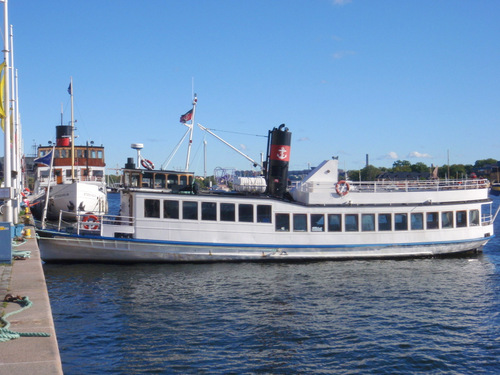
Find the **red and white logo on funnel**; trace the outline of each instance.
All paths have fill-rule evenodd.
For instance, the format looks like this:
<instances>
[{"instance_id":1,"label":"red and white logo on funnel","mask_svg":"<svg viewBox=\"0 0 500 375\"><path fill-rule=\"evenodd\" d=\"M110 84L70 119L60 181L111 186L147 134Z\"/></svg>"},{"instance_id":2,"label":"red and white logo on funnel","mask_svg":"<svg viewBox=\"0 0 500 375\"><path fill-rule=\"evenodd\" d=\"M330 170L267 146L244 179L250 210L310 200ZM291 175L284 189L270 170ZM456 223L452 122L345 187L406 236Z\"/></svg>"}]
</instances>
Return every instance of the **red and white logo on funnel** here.
<instances>
[{"instance_id":1,"label":"red and white logo on funnel","mask_svg":"<svg viewBox=\"0 0 500 375\"><path fill-rule=\"evenodd\" d=\"M289 161L290 157L290 146L280 145L272 145L271 148L271 153L270 158L273 160L277 160L285 162L285 161Z\"/></svg>"}]
</instances>

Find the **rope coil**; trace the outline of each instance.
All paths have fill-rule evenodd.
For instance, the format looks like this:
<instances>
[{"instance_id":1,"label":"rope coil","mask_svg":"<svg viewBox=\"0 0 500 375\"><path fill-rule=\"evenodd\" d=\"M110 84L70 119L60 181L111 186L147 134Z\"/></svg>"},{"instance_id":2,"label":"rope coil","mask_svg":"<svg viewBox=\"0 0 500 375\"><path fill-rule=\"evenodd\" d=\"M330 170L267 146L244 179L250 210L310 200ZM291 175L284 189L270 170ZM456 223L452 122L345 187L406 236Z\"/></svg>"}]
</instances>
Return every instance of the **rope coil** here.
<instances>
[{"instance_id":1,"label":"rope coil","mask_svg":"<svg viewBox=\"0 0 500 375\"><path fill-rule=\"evenodd\" d=\"M20 309L9 313L4 316L0 317L0 323L5 324L0 330L0 342L4 342L21 337L50 337L50 333L32 332L16 332L9 329L11 323L6 319L9 317L31 307L33 304L27 296L23 297L18 296L14 296L7 294L4 299L5 302L14 302L18 303L21 307Z\"/></svg>"}]
</instances>

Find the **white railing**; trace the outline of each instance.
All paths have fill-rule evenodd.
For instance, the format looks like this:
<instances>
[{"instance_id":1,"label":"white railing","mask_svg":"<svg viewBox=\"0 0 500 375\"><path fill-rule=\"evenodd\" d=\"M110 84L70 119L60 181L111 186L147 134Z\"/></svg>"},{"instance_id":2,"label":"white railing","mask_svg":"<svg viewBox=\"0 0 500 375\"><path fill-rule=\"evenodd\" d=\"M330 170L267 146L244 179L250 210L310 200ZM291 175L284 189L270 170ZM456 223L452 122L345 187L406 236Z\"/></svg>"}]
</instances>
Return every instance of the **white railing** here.
<instances>
[{"instance_id":1,"label":"white railing","mask_svg":"<svg viewBox=\"0 0 500 375\"><path fill-rule=\"evenodd\" d=\"M58 231L64 230L68 230L76 231L77 234L86 233L91 233L95 235L103 235L103 230L104 226L128 226L126 227L134 226L135 220L133 217L128 216L124 216L104 214L82 213L76 213L61 210L59 216L58 227ZM63 220L63 217L71 217L75 217L75 222L70 222Z\"/></svg>"},{"instance_id":2,"label":"white railing","mask_svg":"<svg viewBox=\"0 0 500 375\"><path fill-rule=\"evenodd\" d=\"M364 182L348 181L349 187L349 193L366 193L389 192L405 192L428 191L461 190L484 189L489 188L489 181L486 179L465 179L463 180L428 180L384 181L376 181ZM335 190L336 186L329 182L314 182L310 182L300 183L297 188L299 191L308 192L315 192Z\"/></svg>"},{"instance_id":3,"label":"white railing","mask_svg":"<svg viewBox=\"0 0 500 375\"><path fill-rule=\"evenodd\" d=\"M103 182L105 181L104 177L90 176L81 176L77 178L79 181L88 182ZM54 184L57 183L57 178L41 177L38 180L41 186L42 185L47 185L49 181ZM64 182L69 182L71 181L71 177L63 177L62 180Z\"/></svg>"}]
</instances>

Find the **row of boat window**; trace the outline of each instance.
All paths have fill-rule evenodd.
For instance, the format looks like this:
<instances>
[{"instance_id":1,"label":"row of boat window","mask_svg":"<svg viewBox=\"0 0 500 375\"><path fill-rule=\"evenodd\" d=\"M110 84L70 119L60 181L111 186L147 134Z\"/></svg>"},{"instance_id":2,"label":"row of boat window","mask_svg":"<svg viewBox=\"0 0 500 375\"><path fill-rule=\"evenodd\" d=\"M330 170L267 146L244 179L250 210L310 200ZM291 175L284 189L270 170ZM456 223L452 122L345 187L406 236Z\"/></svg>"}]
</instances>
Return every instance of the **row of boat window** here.
<instances>
[{"instance_id":1,"label":"row of boat window","mask_svg":"<svg viewBox=\"0 0 500 375\"><path fill-rule=\"evenodd\" d=\"M476 226L480 225L480 213L478 209L470 210L416 213L321 214L300 214L274 213L274 222L276 231L285 232L293 231L298 232L324 232L393 231L398 231L432 229ZM201 211L198 210L199 202L191 201L163 200L163 208L162 212L163 218L175 219L213 221L221 220L226 222L273 223L273 218L271 205L263 205L205 202L201 202ZM160 200L150 199L144 199L144 216L148 218L160 218Z\"/></svg>"},{"instance_id":2,"label":"row of boat window","mask_svg":"<svg viewBox=\"0 0 500 375\"><path fill-rule=\"evenodd\" d=\"M75 149L77 159L78 158L83 158L100 159L104 158L103 150L89 149L85 148L83 149ZM71 157L71 148L66 149L54 149L54 158L67 158ZM39 150L39 157L43 156L47 154L51 151L51 148L44 150Z\"/></svg>"},{"instance_id":3,"label":"row of boat window","mask_svg":"<svg viewBox=\"0 0 500 375\"><path fill-rule=\"evenodd\" d=\"M104 176L104 171L100 170L92 170L89 168L84 167L86 168L76 168L74 169L75 177L84 176L82 177L93 175L91 176L103 178ZM53 172L53 176L54 176L58 177L63 175L63 170L59 169L54 169ZM49 176L49 170L42 170L40 173L40 177L43 178L48 178ZM65 176L65 177L70 178L71 178L71 169L66 169Z\"/></svg>"}]
</instances>

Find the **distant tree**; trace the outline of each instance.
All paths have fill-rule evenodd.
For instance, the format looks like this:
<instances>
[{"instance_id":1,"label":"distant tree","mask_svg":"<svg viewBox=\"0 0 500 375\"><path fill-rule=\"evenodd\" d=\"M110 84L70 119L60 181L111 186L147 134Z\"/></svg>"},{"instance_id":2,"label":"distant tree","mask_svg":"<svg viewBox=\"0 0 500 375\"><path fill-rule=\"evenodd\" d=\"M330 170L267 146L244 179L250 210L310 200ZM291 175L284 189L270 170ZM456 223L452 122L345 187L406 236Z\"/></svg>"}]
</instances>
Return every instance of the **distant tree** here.
<instances>
[{"instance_id":1,"label":"distant tree","mask_svg":"<svg viewBox=\"0 0 500 375\"><path fill-rule=\"evenodd\" d=\"M375 167L372 165L368 165L367 167L363 168L360 172L362 181L374 181L379 174L382 173L380 169Z\"/></svg>"},{"instance_id":2,"label":"distant tree","mask_svg":"<svg viewBox=\"0 0 500 375\"><path fill-rule=\"evenodd\" d=\"M360 181L360 177L361 171L359 170L350 170L348 171L347 172L347 179L349 179L351 181Z\"/></svg>"},{"instance_id":3,"label":"distant tree","mask_svg":"<svg viewBox=\"0 0 500 375\"><path fill-rule=\"evenodd\" d=\"M481 168L489 164L496 164L497 162L497 160L492 158L488 158L490 159L477 160L474 165L474 168Z\"/></svg>"},{"instance_id":4,"label":"distant tree","mask_svg":"<svg viewBox=\"0 0 500 375\"><path fill-rule=\"evenodd\" d=\"M409 161L405 160L398 160L393 163L392 171L395 172L410 172L412 171L411 164Z\"/></svg>"},{"instance_id":5,"label":"distant tree","mask_svg":"<svg viewBox=\"0 0 500 375\"><path fill-rule=\"evenodd\" d=\"M430 167L426 165L426 164L422 162L417 162L419 163L412 164L411 167L411 171L414 172L423 173L428 172L430 171Z\"/></svg>"},{"instance_id":6,"label":"distant tree","mask_svg":"<svg viewBox=\"0 0 500 375\"><path fill-rule=\"evenodd\" d=\"M467 169L466 169L465 165L461 164L452 164L454 165L450 165L450 174L449 178L455 178L459 179L462 178L466 178L468 175Z\"/></svg>"}]
</instances>

